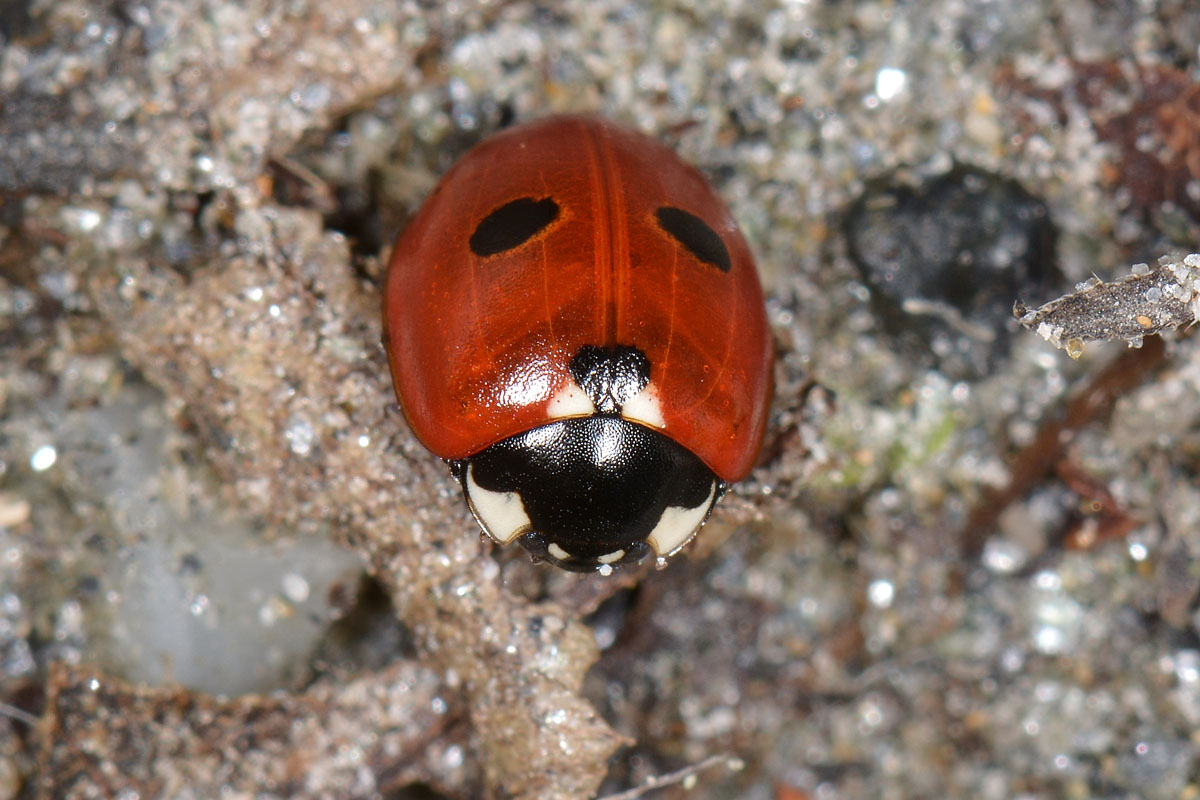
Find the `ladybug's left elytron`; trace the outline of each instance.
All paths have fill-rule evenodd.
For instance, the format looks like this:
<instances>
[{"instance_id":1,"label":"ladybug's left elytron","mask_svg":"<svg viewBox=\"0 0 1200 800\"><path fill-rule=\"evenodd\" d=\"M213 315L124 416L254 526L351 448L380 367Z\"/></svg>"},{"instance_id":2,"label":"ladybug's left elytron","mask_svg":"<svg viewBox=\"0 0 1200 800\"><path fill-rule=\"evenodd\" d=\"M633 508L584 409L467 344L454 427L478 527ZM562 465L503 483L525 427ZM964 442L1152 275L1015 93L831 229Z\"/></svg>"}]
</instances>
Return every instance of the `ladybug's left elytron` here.
<instances>
[{"instance_id":1,"label":"ladybug's left elytron","mask_svg":"<svg viewBox=\"0 0 1200 800\"><path fill-rule=\"evenodd\" d=\"M397 396L414 433L432 452L449 461L474 514L487 534L502 545L517 540L535 556L571 570L605 572L653 552L663 559L690 541L727 485L747 475L761 445L770 397L772 349L760 285L749 249L727 209L701 174L666 147L636 132L596 117L566 115L505 130L481 143L453 166L398 240L389 268L383 305L385 340Z\"/></svg>"}]
</instances>

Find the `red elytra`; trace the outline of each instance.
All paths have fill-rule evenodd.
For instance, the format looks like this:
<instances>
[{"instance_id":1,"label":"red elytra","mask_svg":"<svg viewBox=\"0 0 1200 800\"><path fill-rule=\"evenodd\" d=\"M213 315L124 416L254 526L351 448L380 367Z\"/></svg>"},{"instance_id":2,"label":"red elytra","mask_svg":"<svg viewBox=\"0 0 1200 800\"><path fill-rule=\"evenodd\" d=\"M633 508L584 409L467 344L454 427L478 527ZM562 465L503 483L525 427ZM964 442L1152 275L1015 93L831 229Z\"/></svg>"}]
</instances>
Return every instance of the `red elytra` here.
<instances>
[{"instance_id":1,"label":"red elytra","mask_svg":"<svg viewBox=\"0 0 1200 800\"><path fill-rule=\"evenodd\" d=\"M598 117L562 115L511 128L483 141L453 166L398 240L391 260L384 297L385 341L397 395L414 433L430 451L448 460L465 459L504 439L536 428L559 416L551 402L572 384L570 361L584 347L632 346L644 353L650 364L650 390L660 413L653 427L697 456L723 481L737 481L751 469L763 439L771 388L772 345L760 285L750 250L729 212L700 172L656 140ZM494 253L471 246L472 237L496 210L517 203L558 207L551 221L514 247ZM692 233L693 221L720 237L718 243Z\"/></svg>"}]
</instances>

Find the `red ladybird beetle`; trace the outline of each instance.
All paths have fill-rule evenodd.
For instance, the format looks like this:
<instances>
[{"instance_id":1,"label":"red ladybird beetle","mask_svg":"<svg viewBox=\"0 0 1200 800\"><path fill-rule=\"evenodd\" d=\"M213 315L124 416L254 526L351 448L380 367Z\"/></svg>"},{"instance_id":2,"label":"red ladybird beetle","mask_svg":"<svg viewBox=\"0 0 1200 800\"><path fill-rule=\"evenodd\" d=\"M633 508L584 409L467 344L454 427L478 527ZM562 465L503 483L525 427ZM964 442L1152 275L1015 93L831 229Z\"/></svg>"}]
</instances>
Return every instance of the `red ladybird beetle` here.
<instances>
[{"instance_id":1,"label":"red ladybird beetle","mask_svg":"<svg viewBox=\"0 0 1200 800\"><path fill-rule=\"evenodd\" d=\"M770 395L772 348L761 289L750 250L727 209L701 174L665 146L635 131L592 116L559 116L514 127L485 140L454 165L400 237L391 260L383 301L384 338L398 400L416 436L430 451L449 461L471 510L487 535L502 545L517 540L534 556L570 570L610 572L617 565L639 561L652 550L662 561L692 539L728 483L746 476L761 446Z\"/></svg>"}]
</instances>

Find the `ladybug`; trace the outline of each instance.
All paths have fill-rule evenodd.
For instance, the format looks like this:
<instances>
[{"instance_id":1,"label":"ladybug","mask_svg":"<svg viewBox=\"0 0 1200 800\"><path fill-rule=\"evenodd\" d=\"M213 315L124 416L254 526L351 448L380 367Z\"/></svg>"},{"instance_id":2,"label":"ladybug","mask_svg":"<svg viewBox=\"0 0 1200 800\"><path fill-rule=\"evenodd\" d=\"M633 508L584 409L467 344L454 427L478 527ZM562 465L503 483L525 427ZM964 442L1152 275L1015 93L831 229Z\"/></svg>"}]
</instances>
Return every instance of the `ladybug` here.
<instances>
[{"instance_id":1,"label":"ladybug","mask_svg":"<svg viewBox=\"0 0 1200 800\"><path fill-rule=\"evenodd\" d=\"M511 128L481 142L451 168L399 238L390 262L383 300L384 340L397 397L414 434L430 451L447 460L481 529L500 545L518 541L535 557L573 571L611 571L654 552L661 565L692 538L728 485L749 473L762 443L771 388L772 347L761 288L750 250L726 207L699 171L651 138L596 116L557 116Z\"/></svg>"}]
</instances>

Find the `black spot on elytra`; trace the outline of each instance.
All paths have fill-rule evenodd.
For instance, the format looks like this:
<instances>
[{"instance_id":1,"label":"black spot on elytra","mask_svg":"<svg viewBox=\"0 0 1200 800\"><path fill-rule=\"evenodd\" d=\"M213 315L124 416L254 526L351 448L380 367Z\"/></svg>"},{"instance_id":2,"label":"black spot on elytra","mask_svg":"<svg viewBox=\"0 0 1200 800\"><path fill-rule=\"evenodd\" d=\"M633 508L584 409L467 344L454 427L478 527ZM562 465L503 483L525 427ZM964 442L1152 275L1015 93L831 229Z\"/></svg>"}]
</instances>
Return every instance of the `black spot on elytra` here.
<instances>
[{"instance_id":1,"label":"black spot on elytra","mask_svg":"<svg viewBox=\"0 0 1200 800\"><path fill-rule=\"evenodd\" d=\"M635 347L625 346L605 348L585 344L571 361L569 369L574 380L585 392L600 413L616 413L626 403L642 391L649 382L650 364L644 353Z\"/></svg>"},{"instance_id":2,"label":"black spot on elytra","mask_svg":"<svg viewBox=\"0 0 1200 800\"><path fill-rule=\"evenodd\" d=\"M537 199L524 197L509 202L495 209L479 223L469 240L469 247L474 254L481 257L491 256L518 247L548 226L558 217L559 207L552 198Z\"/></svg>"},{"instance_id":3,"label":"black spot on elytra","mask_svg":"<svg viewBox=\"0 0 1200 800\"><path fill-rule=\"evenodd\" d=\"M699 260L712 265L724 272L729 272L731 268L731 259L728 251L718 233L700 218L684 210L664 205L656 211L656 217L661 228L672 236Z\"/></svg>"}]
</instances>

